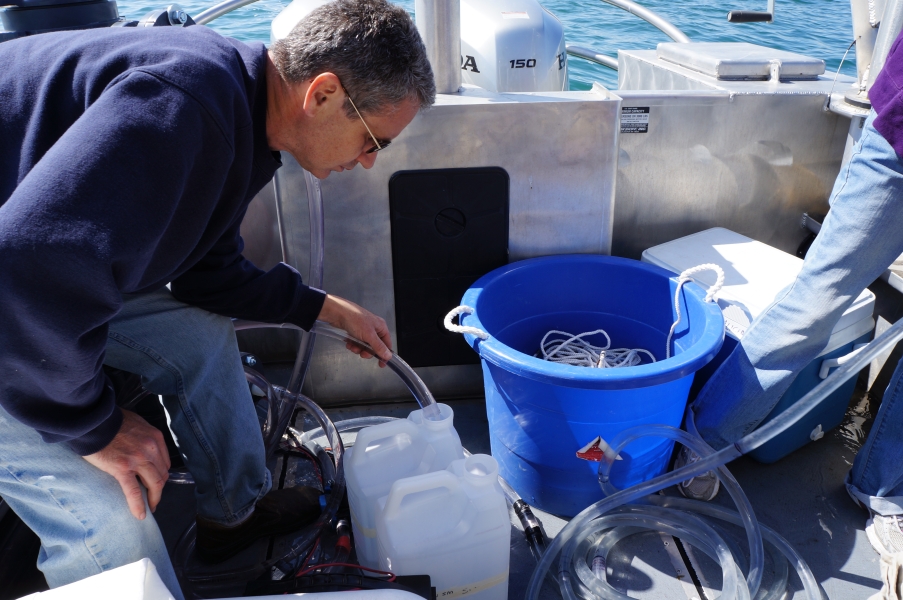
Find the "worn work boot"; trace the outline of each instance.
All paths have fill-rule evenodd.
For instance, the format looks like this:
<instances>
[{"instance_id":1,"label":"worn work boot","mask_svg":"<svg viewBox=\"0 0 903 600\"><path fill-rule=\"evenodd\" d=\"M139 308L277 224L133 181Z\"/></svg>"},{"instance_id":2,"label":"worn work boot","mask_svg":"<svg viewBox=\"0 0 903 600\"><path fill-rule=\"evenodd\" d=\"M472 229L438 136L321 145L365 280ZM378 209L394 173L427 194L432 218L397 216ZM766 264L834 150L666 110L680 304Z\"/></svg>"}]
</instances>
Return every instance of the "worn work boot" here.
<instances>
[{"instance_id":1,"label":"worn work boot","mask_svg":"<svg viewBox=\"0 0 903 600\"><path fill-rule=\"evenodd\" d=\"M714 471L707 471L706 473L686 480L677 485L678 490L684 497L697 500L706 501L712 500L717 494L720 488L720 481ZM680 449L676 459L673 470L676 470L688 464L694 463L700 459L698 455L685 446Z\"/></svg>"},{"instance_id":2,"label":"worn work boot","mask_svg":"<svg viewBox=\"0 0 903 600\"><path fill-rule=\"evenodd\" d=\"M196 552L201 560L212 563L221 562L233 556L260 538L293 532L314 521L321 514L320 491L311 487L297 487L271 491L258 501L253 513L238 525L228 527L197 516Z\"/></svg>"}]
</instances>

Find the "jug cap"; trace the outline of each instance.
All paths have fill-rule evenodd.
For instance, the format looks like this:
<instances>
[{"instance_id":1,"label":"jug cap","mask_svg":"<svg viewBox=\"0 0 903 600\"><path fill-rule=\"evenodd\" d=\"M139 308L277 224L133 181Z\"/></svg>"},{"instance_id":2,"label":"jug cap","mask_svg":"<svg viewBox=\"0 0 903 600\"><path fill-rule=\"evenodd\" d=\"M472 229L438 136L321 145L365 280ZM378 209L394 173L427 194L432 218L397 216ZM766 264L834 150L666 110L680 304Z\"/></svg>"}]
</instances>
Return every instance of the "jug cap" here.
<instances>
[{"instance_id":1,"label":"jug cap","mask_svg":"<svg viewBox=\"0 0 903 600\"><path fill-rule=\"evenodd\" d=\"M474 454L464 459L463 468L463 476L467 482L477 486L490 485L494 484L497 480L499 472L498 462L491 456L483 454Z\"/></svg>"},{"instance_id":2,"label":"jug cap","mask_svg":"<svg viewBox=\"0 0 903 600\"><path fill-rule=\"evenodd\" d=\"M408 417L408 419L418 425L423 425L428 429L434 431L440 431L448 429L453 426L453 421L454 413L451 407L446 404L437 403L440 413L440 420L431 420L423 418L423 409L413 411Z\"/></svg>"}]
</instances>

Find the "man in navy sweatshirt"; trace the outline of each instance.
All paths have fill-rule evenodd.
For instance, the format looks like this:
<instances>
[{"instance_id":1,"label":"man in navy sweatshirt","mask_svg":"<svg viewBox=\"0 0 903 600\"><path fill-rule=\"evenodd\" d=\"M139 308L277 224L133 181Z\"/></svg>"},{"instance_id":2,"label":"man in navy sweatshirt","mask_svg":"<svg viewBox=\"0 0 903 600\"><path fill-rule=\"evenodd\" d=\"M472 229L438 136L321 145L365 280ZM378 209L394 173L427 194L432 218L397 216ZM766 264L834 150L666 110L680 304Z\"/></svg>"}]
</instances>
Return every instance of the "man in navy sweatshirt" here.
<instances>
[{"instance_id":1,"label":"man in navy sweatshirt","mask_svg":"<svg viewBox=\"0 0 903 600\"><path fill-rule=\"evenodd\" d=\"M304 285L297 271L283 263L265 273L243 258L239 228L249 202L281 165L279 151L286 151L316 177L374 163L377 154L435 99L435 87L423 44L408 14L382 0L339 0L315 10L270 49L223 38L205 27L97 30L43 34L0 44L0 219L0 495L42 539L38 564L52 588L149 556L174 595L181 596L158 528L146 511L157 507L170 465L161 434L134 413L119 408L103 364L141 375L146 388L162 396L174 436L196 483L200 556L216 561L237 552L256 537L300 527L317 514L297 510L312 498L271 489L260 432L242 371L230 317L295 324L308 330L318 317L371 344L382 363L390 357L390 337L384 321L359 306Z\"/></svg>"}]
</instances>

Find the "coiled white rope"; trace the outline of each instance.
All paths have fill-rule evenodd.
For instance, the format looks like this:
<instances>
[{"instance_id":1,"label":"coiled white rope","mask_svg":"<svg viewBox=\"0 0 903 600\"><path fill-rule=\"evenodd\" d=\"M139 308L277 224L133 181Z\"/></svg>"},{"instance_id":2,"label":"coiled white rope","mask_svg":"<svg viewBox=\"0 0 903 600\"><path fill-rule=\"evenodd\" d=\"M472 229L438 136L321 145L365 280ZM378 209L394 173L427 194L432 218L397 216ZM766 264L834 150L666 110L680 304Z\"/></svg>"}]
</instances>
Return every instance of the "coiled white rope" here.
<instances>
[{"instance_id":1,"label":"coiled white rope","mask_svg":"<svg viewBox=\"0 0 903 600\"><path fill-rule=\"evenodd\" d=\"M565 331L553 330L546 333L540 344L540 351L544 360L558 363L595 368L618 368L638 365L642 363L642 355L648 356L652 362L656 362L654 355L646 349L611 348L611 338L604 330L598 329L574 335ZM679 300L682 287L687 281L691 281L693 275L706 270L712 270L717 274L716 282L709 288L704 300L712 303L715 296L724 284L724 273L720 266L712 263L707 263L683 271L679 276L674 298L675 312L678 318L672 325L666 340L666 359L671 357L670 344L675 331L681 320ZM460 333L468 333L484 340L490 337L488 333L476 327L456 325L451 321L455 316L474 313L474 308L462 305L449 312L444 319L444 326L450 331ZM608 342L603 346L596 346L581 338L597 334L603 334ZM554 334L561 337L549 340Z\"/></svg>"},{"instance_id":2,"label":"coiled white rope","mask_svg":"<svg viewBox=\"0 0 903 600\"><path fill-rule=\"evenodd\" d=\"M543 338L540 345L543 360L569 365L599 368L614 368L639 365L642 361L640 353L647 354L653 363L656 359L650 352L644 349L633 349L623 348L611 349L611 340L608 333L601 329L576 335L556 330L549 331ZM602 333L608 342L603 346L595 346L581 338ZM564 337L564 339L554 339L547 341L549 337L556 334Z\"/></svg>"}]
</instances>

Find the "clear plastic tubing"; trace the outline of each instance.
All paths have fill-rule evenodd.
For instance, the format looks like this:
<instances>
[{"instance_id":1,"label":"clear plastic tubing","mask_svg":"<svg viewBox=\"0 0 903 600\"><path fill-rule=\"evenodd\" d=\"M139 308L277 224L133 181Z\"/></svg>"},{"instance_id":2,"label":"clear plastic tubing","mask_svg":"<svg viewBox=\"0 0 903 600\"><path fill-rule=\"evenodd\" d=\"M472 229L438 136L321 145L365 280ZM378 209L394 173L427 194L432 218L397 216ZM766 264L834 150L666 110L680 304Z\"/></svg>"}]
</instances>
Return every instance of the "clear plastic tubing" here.
<instances>
[{"instance_id":1,"label":"clear plastic tubing","mask_svg":"<svg viewBox=\"0 0 903 600\"><path fill-rule=\"evenodd\" d=\"M712 527L690 514L651 506L635 507L621 507L616 511L592 522L590 527L581 532L580 541L565 548L560 560L559 579L562 596L567 600L576 600L587 597L596 597L620 600L630 600L629 596L625 595L593 575L584 557L580 557L578 552L582 542L602 531L615 528L628 528L627 534L634 533L637 527L666 533L689 542L719 562L722 568L723 592L721 598L738 598L742 600L750 600L749 591L727 545ZM613 545L618 539L609 539L608 544ZM581 593L574 591L577 586ZM574 569L569 568L573 561ZM584 543L584 552L588 549Z\"/></svg>"},{"instance_id":2,"label":"clear plastic tubing","mask_svg":"<svg viewBox=\"0 0 903 600\"><path fill-rule=\"evenodd\" d=\"M733 499L738 511L740 523L745 529L749 541L750 565L749 574L746 580L746 586L751 596L755 596L761 583L764 566L764 551L760 529L751 505L734 477L724 466L718 468L718 474L725 489ZM617 456L628 444L642 437L652 436L668 438L687 446L699 456L705 456L714 452L704 441L684 431L666 425L645 425L626 430L613 439L612 452L606 453L605 458L600 464L599 475L600 486L607 495L614 495L618 490L612 486L609 480L609 474L614 462L613 457Z\"/></svg>"},{"instance_id":3,"label":"clear plastic tubing","mask_svg":"<svg viewBox=\"0 0 903 600\"><path fill-rule=\"evenodd\" d=\"M304 174L308 199L310 239L308 285L319 289L322 288L325 256L325 220L322 195L319 180L310 173L304 169ZM313 351L315 336L312 332L302 332L298 352L291 376L286 389L293 393L300 391L308 370Z\"/></svg>"},{"instance_id":4,"label":"clear plastic tubing","mask_svg":"<svg viewBox=\"0 0 903 600\"><path fill-rule=\"evenodd\" d=\"M397 420L397 417L381 416L367 416L339 421L334 424L339 434L360 430L367 427L383 424L387 422ZM299 437L302 444L318 439L324 435L322 426L305 432Z\"/></svg>"},{"instance_id":5,"label":"clear plastic tubing","mask_svg":"<svg viewBox=\"0 0 903 600\"><path fill-rule=\"evenodd\" d=\"M277 386L273 386L277 396L285 397L311 414L326 432L333 453L335 464L335 474L331 492L326 506L316 521L305 529L305 534L296 539L287 553L281 557L268 562L267 566L279 566L284 572L286 563L297 557L311 546L320 535L323 528L334 520L342 502L346 485L344 475L344 446L340 435L335 426L320 406L302 394L298 393L294 394Z\"/></svg>"},{"instance_id":6,"label":"clear plastic tubing","mask_svg":"<svg viewBox=\"0 0 903 600\"><path fill-rule=\"evenodd\" d=\"M432 394L425 384L411 367L394 352L387 365L403 382L415 398L419 405L423 410L424 417L429 420L441 420L440 411ZM311 329L311 332L345 342L351 342L373 352L368 344L351 336L345 331L331 326L321 321L316 321ZM279 324L265 323L235 319L233 325L236 331L260 328L285 328L301 330L298 326L289 323Z\"/></svg>"},{"instance_id":7,"label":"clear plastic tubing","mask_svg":"<svg viewBox=\"0 0 903 600\"><path fill-rule=\"evenodd\" d=\"M192 586L232 578L248 580L259 576L262 569L268 569L275 566L285 574L293 573L292 561L305 551L309 549L327 525L334 520L343 500L346 485L344 477L344 445L337 429L321 407L302 394L293 394L278 386L273 386L258 373L252 372L248 377L249 381L280 400L291 403L292 407L298 406L309 412L325 431L333 452L335 464L335 472L332 489L326 506L316 521L302 530L289 549L283 554L264 563L235 569L215 570L208 570L198 573L184 574L184 561L176 561L179 569L188 583ZM193 545L192 525L183 536L179 543L186 539L190 539Z\"/></svg>"},{"instance_id":8,"label":"clear plastic tubing","mask_svg":"<svg viewBox=\"0 0 903 600\"><path fill-rule=\"evenodd\" d=\"M855 356L775 419L730 446L716 452L697 439L675 435L667 437L683 442L687 440L692 449L701 457L698 461L635 486L612 494L587 508L572 519L548 546L533 574L525 596L526 600L537 600L546 575L559 554L573 556L576 549L584 539L597 530L593 522L622 505L638 501L665 488L719 467L742 455L755 449L792 426L802 417L881 353L889 349L903 338L903 320L900 320ZM766 529L766 535L790 560L802 581L806 597L812 600L822 600L823 596L816 580L801 558L787 543L774 533ZM636 428L624 432L611 442L612 450L600 464L600 482L604 490L608 484L608 474L615 457L627 443L639 436ZM724 600L737 597L739 586L726 585L720 597ZM698 532L681 531L677 537L695 535L699 540ZM750 580L754 574L755 550L751 559ZM568 573L568 582L562 582L562 594L572 581ZM750 544L761 548L761 541L750 540ZM660 426L651 426L661 435ZM624 525L636 525L635 520ZM744 526L749 532L749 524L744 522ZM761 582L761 565L758 577ZM724 475L725 469L718 474Z\"/></svg>"}]
</instances>

